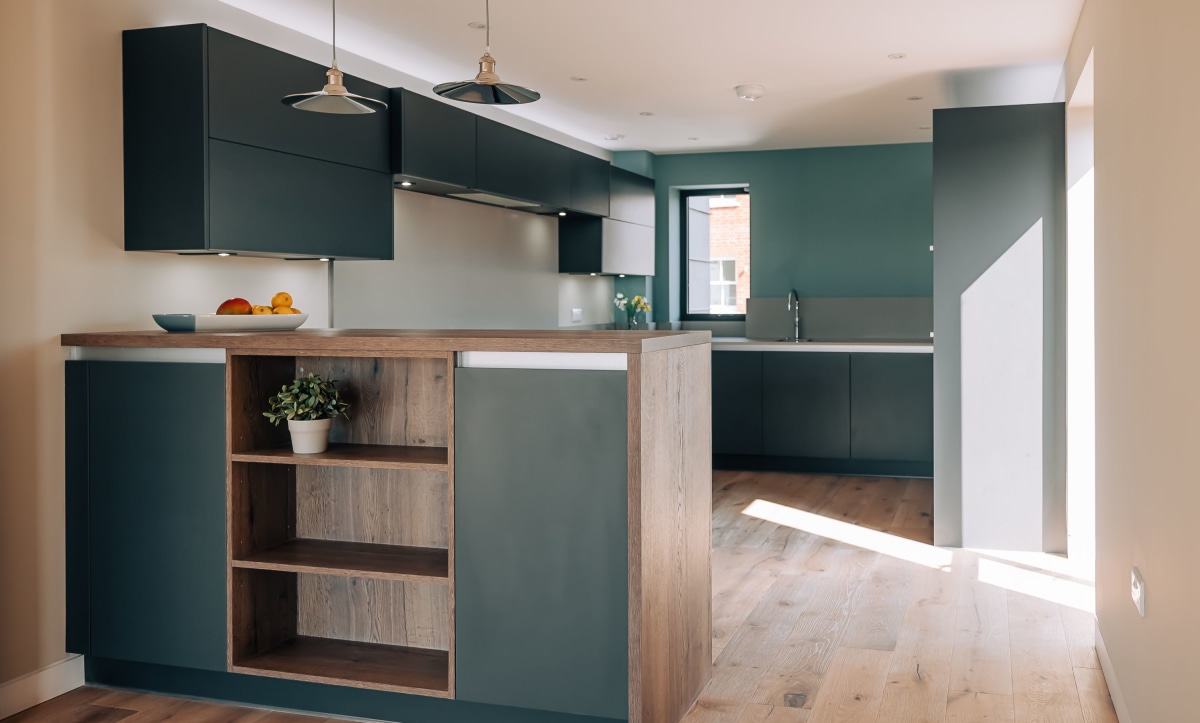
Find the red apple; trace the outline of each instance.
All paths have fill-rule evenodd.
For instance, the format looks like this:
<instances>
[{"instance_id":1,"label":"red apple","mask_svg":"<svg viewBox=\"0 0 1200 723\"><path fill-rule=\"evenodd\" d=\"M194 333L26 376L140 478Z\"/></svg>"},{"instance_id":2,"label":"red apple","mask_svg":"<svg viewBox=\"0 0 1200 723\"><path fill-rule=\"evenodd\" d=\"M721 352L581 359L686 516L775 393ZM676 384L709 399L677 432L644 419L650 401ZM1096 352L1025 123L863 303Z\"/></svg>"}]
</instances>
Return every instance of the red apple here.
<instances>
[{"instance_id":1,"label":"red apple","mask_svg":"<svg viewBox=\"0 0 1200 723\"><path fill-rule=\"evenodd\" d=\"M248 315L252 313L252 305L246 300L242 298L232 298L222 303L215 312L220 315Z\"/></svg>"}]
</instances>

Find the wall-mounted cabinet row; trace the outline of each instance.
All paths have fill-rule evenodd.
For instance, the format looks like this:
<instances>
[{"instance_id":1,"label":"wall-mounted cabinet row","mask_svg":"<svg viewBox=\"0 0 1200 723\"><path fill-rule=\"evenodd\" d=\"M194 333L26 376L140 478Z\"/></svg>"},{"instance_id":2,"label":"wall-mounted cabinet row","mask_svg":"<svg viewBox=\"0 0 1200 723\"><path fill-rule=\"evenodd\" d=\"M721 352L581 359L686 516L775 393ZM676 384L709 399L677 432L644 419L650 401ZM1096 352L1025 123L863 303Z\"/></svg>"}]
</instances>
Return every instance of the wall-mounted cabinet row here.
<instances>
[{"instance_id":1,"label":"wall-mounted cabinet row","mask_svg":"<svg viewBox=\"0 0 1200 723\"><path fill-rule=\"evenodd\" d=\"M126 249L194 254L227 253L302 258L392 259L394 187L534 212L609 216L611 194L616 217L652 227L653 189L634 203L650 204L650 217L622 218L622 209L630 205L629 187L606 161L404 89L390 89L347 75L344 82L350 91L388 102L390 107L372 114L352 116L299 112L279 102L284 95L317 89L324 80L325 67L200 24L125 31L123 38Z\"/></svg>"},{"instance_id":2,"label":"wall-mounted cabinet row","mask_svg":"<svg viewBox=\"0 0 1200 723\"><path fill-rule=\"evenodd\" d=\"M837 460L869 464L865 468L887 475L887 465L895 463L895 474L912 474L933 462L933 419L932 354L918 354L718 351L713 353L713 454L740 457L786 458L827 461L815 464L813 470L838 469Z\"/></svg>"}]
</instances>

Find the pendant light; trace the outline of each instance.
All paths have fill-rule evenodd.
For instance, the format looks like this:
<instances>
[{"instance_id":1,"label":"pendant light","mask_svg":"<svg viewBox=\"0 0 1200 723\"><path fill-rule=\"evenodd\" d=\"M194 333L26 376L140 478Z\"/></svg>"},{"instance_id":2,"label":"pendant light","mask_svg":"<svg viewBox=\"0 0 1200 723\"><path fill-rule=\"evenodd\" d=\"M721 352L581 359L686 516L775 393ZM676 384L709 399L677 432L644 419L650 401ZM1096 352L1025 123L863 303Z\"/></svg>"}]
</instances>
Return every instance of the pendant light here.
<instances>
[{"instance_id":1,"label":"pendant light","mask_svg":"<svg viewBox=\"0 0 1200 723\"><path fill-rule=\"evenodd\" d=\"M287 95L281 99L282 103L298 110L332 114L366 114L375 113L378 108L387 109L387 104L381 101L348 92L343 83L344 74L338 69L336 54L336 0L331 0L332 8L332 42L333 56L331 68L326 72L327 82L322 90L314 92Z\"/></svg>"},{"instance_id":2,"label":"pendant light","mask_svg":"<svg viewBox=\"0 0 1200 723\"><path fill-rule=\"evenodd\" d=\"M541 94L536 91L520 86L503 82L495 72L495 60L490 54L490 0L485 0L485 24L487 41L485 54L479 59L479 72L473 80L439 84L432 89L436 94L449 99L464 102L487 104L518 104L531 103L540 99Z\"/></svg>"}]
</instances>

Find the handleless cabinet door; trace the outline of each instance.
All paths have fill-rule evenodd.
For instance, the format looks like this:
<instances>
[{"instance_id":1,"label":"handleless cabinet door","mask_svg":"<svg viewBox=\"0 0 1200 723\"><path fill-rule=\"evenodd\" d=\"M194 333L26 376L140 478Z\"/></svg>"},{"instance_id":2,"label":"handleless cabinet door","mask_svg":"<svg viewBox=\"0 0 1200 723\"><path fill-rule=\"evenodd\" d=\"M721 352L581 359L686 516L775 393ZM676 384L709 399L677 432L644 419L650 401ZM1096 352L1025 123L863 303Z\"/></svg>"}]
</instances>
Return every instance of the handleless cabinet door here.
<instances>
[{"instance_id":1,"label":"handleless cabinet door","mask_svg":"<svg viewBox=\"0 0 1200 723\"><path fill-rule=\"evenodd\" d=\"M763 455L763 352L713 352L712 374L713 454Z\"/></svg>"},{"instance_id":2,"label":"handleless cabinet door","mask_svg":"<svg viewBox=\"0 0 1200 723\"><path fill-rule=\"evenodd\" d=\"M476 115L451 104L423 96L404 89L397 88L391 90L392 106L390 110L392 131L391 156L391 169L394 174L466 188L474 187L476 183Z\"/></svg>"},{"instance_id":3,"label":"handleless cabinet door","mask_svg":"<svg viewBox=\"0 0 1200 723\"><path fill-rule=\"evenodd\" d=\"M219 671L226 671L225 366L220 364L113 362L77 362L87 365L87 458L89 489L88 521L91 654L97 657Z\"/></svg>"},{"instance_id":4,"label":"handleless cabinet door","mask_svg":"<svg viewBox=\"0 0 1200 723\"><path fill-rule=\"evenodd\" d=\"M765 352L763 366L764 450L767 455L813 458L850 458L850 366L849 353L779 352Z\"/></svg>"},{"instance_id":5,"label":"handleless cabinet door","mask_svg":"<svg viewBox=\"0 0 1200 723\"><path fill-rule=\"evenodd\" d=\"M209 103L209 135L214 138L382 172L389 171L389 110L381 107L373 114L345 115L299 111L280 102L285 95L317 91L325 84L327 67L209 27L208 31ZM349 92L388 102L388 88L346 75L344 81Z\"/></svg>"},{"instance_id":6,"label":"handleless cabinet door","mask_svg":"<svg viewBox=\"0 0 1200 723\"><path fill-rule=\"evenodd\" d=\"M931 354L861 354L851 354L851 420L851 456L856 459L932 462L933 458L933 359Z\"/></svg>"},{"instance_id":7,"label":"handleless cabinet door","mask_svg":"<svg viewBox=\"0 0 1200 723\"><path fill-rule=\"evenodd\" d=\"M461 700L625 720L628 716L628 664L627 379L624 371L539 370L466 368L455 372L455 595L456 697Z\"/></svg>"},{"instance_id":8,"label":"handleless cabinet door","mask_svg":"<svg viewBox=\"0 0 1200 723\"><path fill-rule=\"evenodd\" d=\"M502 196L557 208L568 208L571 201L571 174L569 149L553 142L487 119L479 118L477 122L477 190Z\"/></svg>"},{"instance_id":9,"label":"handleless cabinet door","mask_svg":"<svg viewBox=\"0 0 1200 723\"><path fill-rule=\"evenodd\" d=\"M578 151L569 151L571 159L571 199L570 208L579 212L600 216L608 216L610 208L610 162Z\"/></svg>"},{"instance_id":10,"label":"handleless cabinet door","mask_svg":"<svg viewBox=\"0 0 1200 723\"><path fill-rule=\"evenodd\" d=\"M652 227L656 225L655 208L655 180L614 166L610 171L610 187L611 199L609 217L621 221Z\"/></svg>"}]
</instances>

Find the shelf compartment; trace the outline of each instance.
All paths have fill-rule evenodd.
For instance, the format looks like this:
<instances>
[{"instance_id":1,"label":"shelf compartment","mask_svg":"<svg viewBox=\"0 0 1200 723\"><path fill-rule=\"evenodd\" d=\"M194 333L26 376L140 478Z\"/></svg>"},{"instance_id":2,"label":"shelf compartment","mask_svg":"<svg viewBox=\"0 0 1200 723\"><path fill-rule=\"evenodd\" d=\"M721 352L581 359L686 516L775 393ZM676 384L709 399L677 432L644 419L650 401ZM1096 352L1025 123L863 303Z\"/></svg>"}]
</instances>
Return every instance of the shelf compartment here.
<instances>
[{"instance_id":1,"label":"shelf compartment","mask_svg":"<svg viewBox=\"0 0 1200 723\"><path fill-rule=\"evenodd\" d=\"M234 662L232 672L246 673L299 680L449 698L449 655L446 651L298 635L258 655Z\"/></svg>"},{"instance_id":2,"label":"shelf compartment","mask_svg":"<svg viewBox=\"0 0 1200 723\"><path fill-rule=\"evenodd\" d=\"M444 549L311 539L294 539L272 548L232 561L233 566L237 568L280 571L419 582L448 583L448 550Z\"/></svg>"},{"instance_id":3,"label":"shelf compartment","mask_svg":"<svg viewBox=\"0 0 1200 723\"><path fill-rule=\"evenodd\" d=\"M315 454L296 454L288 447L246 451L234 453L231 458L235 462L354 468L399 469L440 471L447 470L449 465L447 447L435 447L365 444L331 444L326 452Z\"/></svg>"}]
</instances>

